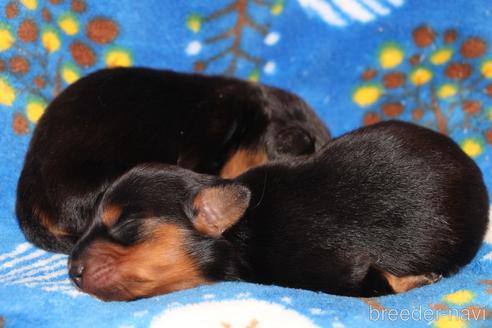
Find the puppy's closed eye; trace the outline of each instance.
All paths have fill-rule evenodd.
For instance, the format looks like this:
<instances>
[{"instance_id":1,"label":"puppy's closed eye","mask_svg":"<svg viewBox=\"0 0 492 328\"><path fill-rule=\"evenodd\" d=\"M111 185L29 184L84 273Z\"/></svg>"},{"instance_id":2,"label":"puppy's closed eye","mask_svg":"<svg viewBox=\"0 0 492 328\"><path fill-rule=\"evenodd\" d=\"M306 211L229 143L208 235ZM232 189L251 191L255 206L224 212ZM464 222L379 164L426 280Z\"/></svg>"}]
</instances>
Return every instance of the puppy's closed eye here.
<instances>
[{"instance_id":1,"label":"puppy's closed eye","mask_svg":"<svg viewBox=\"0 0 492 328\"><path fill-rule=\"evenodd\" d=\"M121 218L118 222L108 229L108 236L115 241L121 244L126 245L130 245L136 243L140 240L144 239L147 234L147 229L142 228L142 219L128 218Z\"/></svg>"}]
</instances>

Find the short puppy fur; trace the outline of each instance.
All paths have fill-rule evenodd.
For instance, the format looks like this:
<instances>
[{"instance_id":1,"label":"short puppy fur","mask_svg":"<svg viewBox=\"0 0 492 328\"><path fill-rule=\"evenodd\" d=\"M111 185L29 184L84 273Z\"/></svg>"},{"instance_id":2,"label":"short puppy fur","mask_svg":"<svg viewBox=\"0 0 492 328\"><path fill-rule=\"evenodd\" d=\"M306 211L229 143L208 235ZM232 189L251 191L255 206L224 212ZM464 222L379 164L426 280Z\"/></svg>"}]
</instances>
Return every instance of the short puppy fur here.
<instances>
[{"instance_id":1,"label":"short puppy fur","mask_svg":"<svg viewBox=\"0 0 492 328\"><path fill-rule=\"evenodd\" d=\"M16 211L20 225L28 240L42 248L53 251L67 253L91 223L97 201L105 190L115 179L135 165L150 162L174 164L200 173L219 174L223 177L232 178L252 167L270 160L285 159L312 153L329 140L329 132L308 105L298 97L280 89L230 78L196 75L140 68L118 68L99 71L81 79L62 92L49 106L35 129L18 184Z\"/></svg>"},{"instance_id":2,"label":"short puppy fur","mask_svg":"<svg viewBox=\"0 0 492 328\"><path fill-rule=\"evenodd\" d=\"M82 290L105 300L128 300L165 293L218 281L237 280L307 289L335 294L366 297L401 292L434 282L457 271L472 260L481 244L487 226L489 201L481 172L475 163L448 137L409 123L390 121L359 129L329 142L321 151L305 160L275 162L254 168L234 179L228 179L195 173L170 165L148 164L135 167L111 184L101 200L91 226L74 248L70 261L70 272L73 280Z\"/></svg>"}]
</instances>

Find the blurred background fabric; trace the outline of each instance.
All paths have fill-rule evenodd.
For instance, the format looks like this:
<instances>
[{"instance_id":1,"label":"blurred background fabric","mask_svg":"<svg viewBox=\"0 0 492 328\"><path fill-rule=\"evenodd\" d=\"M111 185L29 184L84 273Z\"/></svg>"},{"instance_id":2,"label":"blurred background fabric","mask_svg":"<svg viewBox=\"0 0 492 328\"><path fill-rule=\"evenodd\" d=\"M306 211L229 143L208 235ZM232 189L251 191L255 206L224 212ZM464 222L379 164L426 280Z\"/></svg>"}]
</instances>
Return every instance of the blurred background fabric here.
<instances>
[{"instance_id":1,"label":"blurred background fabric","mask_svg":"<svg viewBox=\"0 0 492 328\"><path fill-rule=\"evenodd\" d=\"M369 299L339 297L321 293L242 283L222 283L128 303L104 303L75 291L66 277L66 256L41 251L26 242L16 223L14 210L16 184L32 132L50 100L68 85L84 75L103 67L142 66L208 74L227 74L284 88L300 95L318 112L335 136L362 126L389 119L402 119L432 128L453 138L481 166L488 188L492 191L492 2L488 0L264 0L167 1L152 0L0 0L0 326L11 327L80 327L93 326L116 327L334 327L419 327L426 325L441 328L492 327L492 246L486 242L475 260L457 275L430 286L399 295Z\"/></svg>"}]
</instances>

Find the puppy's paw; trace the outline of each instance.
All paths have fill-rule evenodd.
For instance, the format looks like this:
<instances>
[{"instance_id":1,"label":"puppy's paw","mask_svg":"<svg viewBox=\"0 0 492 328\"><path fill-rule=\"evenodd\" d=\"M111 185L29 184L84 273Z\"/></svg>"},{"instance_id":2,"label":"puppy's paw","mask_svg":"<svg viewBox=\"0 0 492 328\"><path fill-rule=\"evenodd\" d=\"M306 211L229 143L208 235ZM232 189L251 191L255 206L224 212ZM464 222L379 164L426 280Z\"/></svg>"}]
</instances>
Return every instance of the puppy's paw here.
<instances>
[{"instance_id":1,"label":"puppy's paw","mask_svg":"<svg viewBox=\"0 0 492 328\"><path fill-rule=\"evenodd\" d=\"M433 273L429 273L420 275L411 275L399 277L392 274L388 272L383 272L383 275L395 293L400 293L408 291L412 289L432 284L438 281L442 278L442 274Z\"/></svg>"},{"instance_id":2,"label":"puppy's paw","mask_svg":"<svg viewBox=\"0 0 492 328\"><path fill-rule=\"evenodd\" d=\"M427 273L429 274L424 274L423 276L427 282L422 285L432 284L437 282L441 280L443 276L442 274L434 273Z\"/></svg>"}]
</instances>

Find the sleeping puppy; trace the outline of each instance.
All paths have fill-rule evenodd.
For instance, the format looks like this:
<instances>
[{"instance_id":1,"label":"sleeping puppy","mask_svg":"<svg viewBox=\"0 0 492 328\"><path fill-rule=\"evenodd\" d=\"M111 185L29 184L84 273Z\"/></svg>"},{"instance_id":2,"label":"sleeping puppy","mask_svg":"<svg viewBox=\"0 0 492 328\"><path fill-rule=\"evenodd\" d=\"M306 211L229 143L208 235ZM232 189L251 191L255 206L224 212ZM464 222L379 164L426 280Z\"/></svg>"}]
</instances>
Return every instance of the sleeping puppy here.
<instances>
[{"instance_id":1,"label":"sleeping puppy","mask_svg":"<svg viewBox=\"0 0 492 328\"><path fill-rule=\"evenodd\" d=\"M140 68L119 68L98 71L72 84L50 104L34 132L18 184L16 211L20 226L29 241L40 247L51 251L69 253L74 244L91 223L96 203L106 188L119 176L137 164L151 162L174 164L201 173L218 174L226 178L235 177L249 168L270 160L285 159L313 153L329 140L329 132L308 105L298 97L280 89L224 77L211 77Z\"/></svg>"},{"instance_id":2,"label":"sleeping puppy","mask_svg":"<svg viewBox=\"0 0 492 328\"><path fill-rule=\"evenodd\" d=\"M401 292L436 281L454 273L471 261L481 244L488 221L488 195L479 168L450 138L427 129L408 123L393 121L362 128L331 141L318 153L305 160L274 162L253 168L233 180L195 173L170 165L148 164L135 167L111 184L101 199L90 228L73 249L69 262L71 278L82 290L104 300L128 300L160 294L224 280L237 280L321 291L334 294L366 297Z\"/></svg>"}]
</instances>

